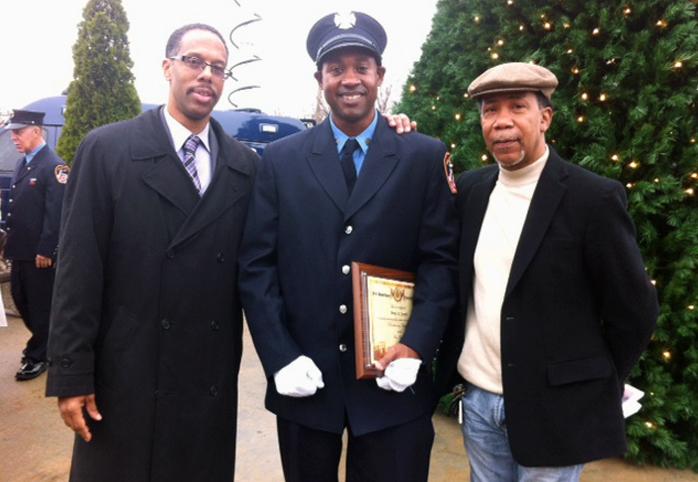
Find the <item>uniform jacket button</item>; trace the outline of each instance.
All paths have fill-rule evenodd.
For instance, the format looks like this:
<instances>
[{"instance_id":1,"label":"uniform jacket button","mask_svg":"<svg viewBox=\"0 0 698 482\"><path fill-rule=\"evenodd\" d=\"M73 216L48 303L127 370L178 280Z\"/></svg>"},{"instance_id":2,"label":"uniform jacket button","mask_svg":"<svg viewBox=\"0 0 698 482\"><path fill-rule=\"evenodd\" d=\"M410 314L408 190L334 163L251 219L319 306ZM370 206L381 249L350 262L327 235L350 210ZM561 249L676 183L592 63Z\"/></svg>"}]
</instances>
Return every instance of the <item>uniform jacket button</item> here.
<instances>
[{"instance_id":1,"label":"uniform jacket button","mask_svg":"<svg viewBox=\"0 0 698 482\"><path fill-rule=\"evenodd\" d=\"M63 357L60 362L61 367L64 368L69 368L72 364L73 363L71 358L67 357Z\"/></svg>"},{"instance_id":2,"label":"uniform jacket button","mask_svg":"<svg viewBox=\"0 0 698 482\"><path fill-rule=\"evenodd\" d=\"M347 225L344 230L347 235L351 234L353 231L353 227L351 225Z\"/></svg>"},{"instance_id":3,"label":"uniform jacket button","mask_svg":"<svg viewBox=\"0 0 698 482\"><path fill-rule=\"evenodd\" d=\"M213 319L210 323L210 326L213 331L217 331L220 329L220 325L214 320Z\"/></svg>"},{"instance_id":4,"label":"uniform jacket button","mask_svg":"<svg viewBox=\"0 0 698 482\"><path fill-rule=\"evenodd\" d=\"M216 258L219 263L223 263L225 260L224 254L222 252L218 252L216 256Z\"/></svg>"},{"instance_id":5,"label":"uniform jacket button","mask_svg":"<svg viewBox=\"0 0 698 482\"><path fill-rule=\"evenodd\" d=\"M171 328L171 324L169 320L165 318L161 320L161 325L164 330L168 330Z\"/></svg>"},{"instance_id":6,"label":"uniform jacket button","mask_svg":"<svg viewBox=\"0 0 698 482\"><path fill-rule=\"evenodd\" d=\"M343 304L339 306L339 312L342 314L346 314L348 310L347 306Z\"/></svg>"},{"instance_id":7,"label":"uniform jacket button","mask_svg":"<svg viewBox=\"0 0 698 482\"><path fill-rule=\"evenodd\" d=\"M215 397L218 395L218 390L216 386L214 385L212 385L209 390L209 392L210 396Z\"/></svg>"},{"instance_id":8,"label":"uniform jacket button","mask_svg":"<svg viewBox=\"0 0 698 482\"><path fill-rule=\"evenodd\" d=\"M169 248L166 252L166 257L169 259L174 259L175 255L174 250L170 249Z\"/></svg>"},{"instance_id":9,"label":"uniform jacket button","mask_svg":"<svg viewBox=\"0 0 698 482\"><path fill-rule=\"evenodd\" d=\"M348 349L346 344L343 343L339 345L339 351L342 352L346 352L347 350Z\"/></svg>"},{"instance_id":10,"label":"uniform jacket button","mask_svg":"<svg viewBox=\"0 0 698 482\"><path fill-rule=\"evenodd\" d=\"M351 269L349 265L343 265L341 270L344 275L348 275L350 273Z\"/></svg>"}]
</instances>

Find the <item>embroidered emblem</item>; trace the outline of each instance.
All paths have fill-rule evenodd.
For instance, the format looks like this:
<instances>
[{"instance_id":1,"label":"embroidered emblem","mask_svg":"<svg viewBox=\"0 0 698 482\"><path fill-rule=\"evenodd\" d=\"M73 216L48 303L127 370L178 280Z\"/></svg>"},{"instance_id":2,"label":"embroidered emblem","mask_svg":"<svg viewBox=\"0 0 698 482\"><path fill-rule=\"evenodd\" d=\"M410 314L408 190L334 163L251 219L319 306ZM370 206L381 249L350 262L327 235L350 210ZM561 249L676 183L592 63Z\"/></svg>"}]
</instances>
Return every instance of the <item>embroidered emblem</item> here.
<instances>
[{"instance_id":1,"label":"embroidered emblem","mask_svg":"<svg viewBox=\"0 0 698 482\"><path fill-rule=\"evenodd\" d=\"M57 182L61 184L66 184L68 180L68 176L71 169L66 165L59 165L55 167L54 172Z\"/></svg>"},{"instance_id":2,"label":"embroidered emblem","mask_svg":"<svg viewBox=\"0 0 698 482\"><path fill-rule=\"evenodd\" d=\"M30 178L29 181L29 186L31 187L35 187L37 184L37 178Z\"/></svg>"},{"instance_id":3,"label":"embroidered emblem","mask_svg":"<svg viewBox=\"0 0 698 482\"><path fill-rule=\"evenodd\" d=\"M450 153L446 152L443 162L444 166L444 170L447 182L450 190L453 195L457 194L457 188L454 171L454 167Z\"/></svg>"},{"instance_id":4,"label":"embroidered emblem","mask_svg":"<svg viewBox=\"0 0 698 482\"><path fill-rule=\"evenodd\" d=\"M335 14L334 18L334 22L337 28L344 30L350 29L356 26L356 15L352 12L347 12L345 13L339 13Z\"/></svg>"}]
</instances>

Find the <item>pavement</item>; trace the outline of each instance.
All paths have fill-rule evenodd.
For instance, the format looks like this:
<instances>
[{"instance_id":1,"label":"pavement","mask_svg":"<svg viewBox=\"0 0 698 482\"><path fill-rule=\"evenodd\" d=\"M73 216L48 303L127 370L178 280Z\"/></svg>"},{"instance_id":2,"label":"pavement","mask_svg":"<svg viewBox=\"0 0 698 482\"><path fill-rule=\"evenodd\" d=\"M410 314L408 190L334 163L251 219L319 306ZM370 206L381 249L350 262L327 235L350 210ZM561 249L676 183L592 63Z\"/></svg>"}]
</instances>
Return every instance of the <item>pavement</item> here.
<instances>
[{"instance_id":1,"label":"pavement","mask_svg":"<svg viewBox=\"0 0 698 482\"><path fill-rule=\"evenodd\" d=\"M0 482L38 482L67 481L73 440L72 433L62 424L56 406L56 400L44 398L46 374L32 381L16 382L14 376L19 364L20 352L29 335L21 320L14 316L8 316L8 327L0 328ZM262 407L266 380L246 330L240 378L236 480L240 482L274 482L283 480L278 452L274 417ZM436 435L430 467L430 482L465 482L469 480L468 464L457 421L437 414L434 419ZM689 471L665 470L652 467L636 467L619 460L605 460L587 465L581 477L582 482L698 482L698 474ZM7 283L3 283L2 290L8 306Z\"/></svg>"}]
</instances>

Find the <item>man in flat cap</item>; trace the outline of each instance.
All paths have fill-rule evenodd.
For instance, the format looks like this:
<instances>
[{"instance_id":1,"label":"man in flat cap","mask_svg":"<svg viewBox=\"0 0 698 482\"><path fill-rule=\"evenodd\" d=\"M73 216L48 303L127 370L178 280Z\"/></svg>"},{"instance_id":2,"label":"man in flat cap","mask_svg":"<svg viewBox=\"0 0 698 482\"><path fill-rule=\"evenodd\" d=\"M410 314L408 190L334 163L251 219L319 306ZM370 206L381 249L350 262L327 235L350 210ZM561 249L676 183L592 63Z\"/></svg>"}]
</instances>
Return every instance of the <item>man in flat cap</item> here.
<instances>
[{"instance_id":1,"label":"man in flat cap","mask_svg":"<svg viewBox=\"0 0 698 482\"><path fill-rule=\"evenodd\" d=\"M463 430L473 481L576 481L587 461L621 455L626 449L621 401L625 379L647 345L658 316L657 296L644 268L622 185L565 161L544 141L554 113L550 99L558 80L544 67L522 63L508 63L489 69L471 83L467 92L478 101L483 137L497 164L461 174L457 183L457 207L462 223L459 252L460 316L449 325L440 354L440 386L453 386L455 376L464 380L462 404Z\"/></svg>"},{"instance_id":2,"label":"man in flat cap","mask_svg":"<svg viewBox=\"0 0 698 482\"><path fill-rule=\"evenodd\" d=\"M18 162L12 179L6 223L7 239L4 254L7 259L12 260L11 273L11 290L14 303L31 335L23 352L20 368L15 376L17 381L31 380L37 377L47 369L47 344L57 248L63 195L69 169L45 142L42 128L44 113L16 109L6 128L11 130L11 138L18 151L24 155Z\"/></svg>"},{"instance_id":3,"label":"man in flat cap","mask_svg":"<svg viewBox=\"0 0 698 482\"><path fill-rule=\"evenodd\" d=\"M373 105L385 71L380 61L387 37L379 23L364 13L354 12L347 15L328 15L317 22L308 35L307 50L317 67L315 76L332 111L328 119L317 127L274 143L266 148L253 189L241 251L240 291L252 336L268 379L266 407L276 414L282 464L286 481L336 481L344 429L348 431L347 481L426 481L433 438L431 362L456 298L456 220L452 197L443 181L442 162L447 151L441 142L417 133L399 135L391 129ZM404 336L378 362L382 377L358 381L355 366L354 310L352 300L352 260L417 274L412 312Z\"/></svg>"}]
</instances>

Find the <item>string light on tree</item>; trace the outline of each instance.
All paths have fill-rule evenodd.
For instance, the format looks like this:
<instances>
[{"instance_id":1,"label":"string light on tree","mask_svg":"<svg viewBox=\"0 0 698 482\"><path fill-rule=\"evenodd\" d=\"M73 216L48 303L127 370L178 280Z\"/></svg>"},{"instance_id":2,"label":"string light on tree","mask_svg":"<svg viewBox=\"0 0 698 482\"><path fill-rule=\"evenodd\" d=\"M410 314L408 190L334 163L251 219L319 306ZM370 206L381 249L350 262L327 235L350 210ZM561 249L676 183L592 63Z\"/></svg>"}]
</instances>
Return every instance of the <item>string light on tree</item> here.
<instances>
[{"instance_id":1,"label":"string light on tree","mask_svg":"<svg viewBox=\"0 0 698 482\"><path fill-rule=\"evenodd\" d=\"M519 27L519 31L524 31L525 28L523 24L520 24Z\"/></svg>"},{"instance_id":2,"label":"string light on tree","mask_svg":"<svg viewBox=\"0 0 698 482\"><path fill-rule=\"evenodd\" d=\"M608 99L607 94L603 93L599 95L599 101L604 102Z\"/></svg>"},{"instance_id":3,"label":"string light on tree","mask_svg":"<svg viewBox=\"0 0 698 482\"><path fill-rule=\"evenodd\" d=\"M597 26L597 28L594 28L592 32L592 35L597 36L600 34L600 30Z\"/></svg>"},{"instance_id":4,"label":"string light on tree","mask_svg":"<svg viewBox=\"0 0 698 482\"><path fill-rule=\"evenodd\" d=\"M582 115L581 115L577 117L577 121L578 123L582 123L585 122L585 117Z\"/></svg>"},{"instance_id":5,"label":"string light on tree","mask_svg":"<svg viewBox=\"0 0 698 482\"><path fill-rule=\"evenodd\" d=\"M563 26L566 30L567 29L571 28L571 24L567 22L565 22L564 24L563 22Z\"/></svg>"},{"instance_id":6,"label":"string light on tree","mask_svg":"<svg viewBox=\"0 0 698 482\"><path fill-rule=\"evenodd\" d=\"M693 305L688 305L687 309L690 311L693 311L695 308L695 306Z\"/></svg>"},{"instance_id":7,"label":"string light on tree","mask_svg":"<svg viewBox=\"0 0 698 482\"><path fill-rule=\"evenodd\" d=\"M615 161L613 162L618 162L620 158L619 158L618 154L614 154L611 156L611 160Z\"/></svg>"},{"instance_id":8,"label":"string light on tree","mask_svg":"<svg viewBox=\"0 0 698 482\"><path fill-rule=\"evenodd\" d=\"M571 69L572 74L577 75L580 73L580 69L576 66Z\"/></svg>"},{"instance_id":9,"label":"string light on tree","mask_svg":"<svg viewBox=\"0 0 698 482\"><path fill-rule=\"evenodd\" d=\"M637 161L633 160L627 165L632 169L637 169L640 165Z\"/></svg>"},{"instance_id":10,"label":"string light on tree","mask_svg":"<svg viewBox=\"0 0 698 482\"><path fill-rule=\"evenodd\" d=\"M552 29L552 25L551 23L546 21L543 25L544 29L546 30L550 30Z\"/></svg>"},{"instance_id":11,"label":"string light on tree","mask_svg":"<svg viewBox=\"0 0 698 482\"><path fill-rule=\"evenodd\" d=\"M689 176L693 179L698 179L698 173L694 173L696 172L693 173Z\"/></svg>"},{"instance_id":12,"label":"string light on tree","mask_svg":"<svg viewBox=\"0 0 698 482\"><path fill-rule=\"evenodd\" d=\"M630 7L626 7L623 11L623 12L626 17L630 15L632 12L631 8Z\"/></svg>"},{"instance_id":13,"label":"string light on tree","mask_svg":"<svg viewBox=\"0 0 698 482\"><path fill-rule=\"evenodd\" d=\"M497 45L501 47L502 46L504 45L504 41L503 39L499 39L497 42Z\"/></svg>"},{"instance_id":14,"label":"string light on tree","mask_svg":"<svg viewBox=\"0 0 698 482\"><path fill-rule=\"evenodd\" d=\"M452 150L456 148L456 144L455 143L451 143L450 146Z\"/></svg>"},{"instance_id":15,"label":"string light on tree","mask_svg":"<svg viewBox=\"0 0 698 482\"><path fill-rule=\"evenodd\" d=\"M646 420L645 425L648 429L654 429L655 427L655 425L651 422Z\"/></svg>"},{"instance_id":16,"label":"string light on tree","mask_svg":"<svg viewBox=\"0 0 698 482\"><path fill-rule=\"evenodd\" d=\"M454 117L456 121L460 121L461 119L461 115L460 113L456 113L454 116Z\"/></svg>"},{"instance_id":17,"label":"string light on tree","mask_svg":"<svg viewBox=\"0 0 698 482\"><path fill-rule=\"evenodd\" d=\"M480 20L480 16L479 15L475 15L477 16L474 16L474 22L479 24Z\"/></svg>"},{"instance_id":18,"label":"string light on tree","mask_svg":"<svg viewBox=\"0 0 698 482\"><path fill-rule=\"evenodd\" d=\"M573 49L571 48L569 49L568 49L566 53L568 54L572 54L573 53Z\"/></svg>"},{"instance_id":19,"label":"string light on tree","mask_svg":"<svg viewBox=\"0 0 698 482\"><path fill-rule=\"evenodd\" d=\"M683 65L682 61L676 61L673 66L675 69L679 69L683 67Z\"/></svg>"},{"instance_id":20,"label":"string light on tree","mask_svg":"<svg viewBox=\"0 0 698 482\"><path fill-rule=\"evenodd\" d=\"M665 28L669 25L668 24L665 20L661 19L657 21L656 26L661 28Z\"/></svg>"},{"instance_id":21,"label":"string light on tree","mask_svg":"<svg viewBox=\"0 0 698 482\"><path fill-rule=\"evenodd\" d=\"M688 188L684 191L687 195L692 196L695 194L694 188L690 187L692 188Z\"/></svg>"},{"instance_id":22,"label":"string light on tree","mask_svg":"<svg viewBox=\"0 0 698 482\"><path fill-rule=\"evenodd\" d=\"M481 157L481 161L483 161L484 162L488 160L488 158L487 154L483 154Z\"/></svg>"},{"instance_id":23,"label":"string light on tree","mask_svg":"<svg viewBox=\"0 0 698 482\"><path fill-rule=\"evenodd\" d=\"M664 352L663 350L662 356L665 362L669 362L671 360L671 356L672 356L671 352L667 350L665 350Z\"/></svg>"},{"instance_id":24,"label":"string light on tree","mask_svg":"<svg viewBox=\"0 0 698 482\"><path fill-rule=\"evenodd\" d=\"M633 183L629 182L626 184L626 188L628 189L632 189L634 187Z\"/></svg>"},{"instance_id":25,"label":"string light on tree","mask_svg":"<svg viewBox=\"0 0 698 482\"><path fill-rule=\"evenodd\" d=\"M585 101L589 100L588 99L588 94L585 92L581 94L581 99Z\"/></svg>"},{"instance_id":26,"label":"string light on tree","mask_svg":"<svg viewBox=\"0 0 698 482\"><path fill-rule=\"evenodd\" d=\"M496 52L492 52L490 56L491 58L491 59L495 60L499 59L499 54Z\"/></svg>"},{"instance_id":27,"label":"string light on tree","mask_svg":"<svg viewBox=\"0 0 698 482\"><path fill-rule=\"evenodd\" d=\"M411 84L409 88L409 92L412 93L416 92L417 88L416 85L412 84Z\"/></svg>"}]
</instances>

